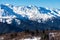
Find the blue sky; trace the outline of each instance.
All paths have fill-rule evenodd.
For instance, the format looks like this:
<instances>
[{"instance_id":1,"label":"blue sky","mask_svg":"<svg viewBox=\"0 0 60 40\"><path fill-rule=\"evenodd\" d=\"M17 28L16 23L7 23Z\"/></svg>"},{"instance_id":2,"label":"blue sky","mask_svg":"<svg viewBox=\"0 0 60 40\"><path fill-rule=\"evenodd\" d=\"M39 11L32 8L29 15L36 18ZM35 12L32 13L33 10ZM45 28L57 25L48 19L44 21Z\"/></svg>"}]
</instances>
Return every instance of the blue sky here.
<instances>
[{"instance_id":1,"label":"blue sky","mask_svg":"<svg viewBox=\"0 0 60 40\"><path fill-rule=\"evenodd\" d=\"M18 6L25 5L23 6L27 5L25 6L30 5L35 5L39 7L39 6L43 7L56 8L60 8L60 0L0 0L0 4L10 4Z\"/></svg>"}]
</instances>

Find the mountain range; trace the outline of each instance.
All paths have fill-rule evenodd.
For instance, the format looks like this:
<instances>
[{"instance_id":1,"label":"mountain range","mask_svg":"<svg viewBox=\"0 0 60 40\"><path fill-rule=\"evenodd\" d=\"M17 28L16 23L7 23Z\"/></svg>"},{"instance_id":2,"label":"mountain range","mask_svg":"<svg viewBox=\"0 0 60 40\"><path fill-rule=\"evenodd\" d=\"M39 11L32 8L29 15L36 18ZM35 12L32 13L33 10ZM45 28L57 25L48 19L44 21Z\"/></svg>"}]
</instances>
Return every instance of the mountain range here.
<instances>
[{"instance_id":1,"label":"mountain range","mask_svg":"<svg viewBox=\"0 0 60 40\"><path fill-rule=\"evenodd\" d=\"M26 30L60 30L60 9L54 9L53 7L53 9L45 7L38 7L33 5L25 6L16 6L8 4L0 4L0 33L4 33L15 32L20 32Z\"/></svg>"}]
</instances>

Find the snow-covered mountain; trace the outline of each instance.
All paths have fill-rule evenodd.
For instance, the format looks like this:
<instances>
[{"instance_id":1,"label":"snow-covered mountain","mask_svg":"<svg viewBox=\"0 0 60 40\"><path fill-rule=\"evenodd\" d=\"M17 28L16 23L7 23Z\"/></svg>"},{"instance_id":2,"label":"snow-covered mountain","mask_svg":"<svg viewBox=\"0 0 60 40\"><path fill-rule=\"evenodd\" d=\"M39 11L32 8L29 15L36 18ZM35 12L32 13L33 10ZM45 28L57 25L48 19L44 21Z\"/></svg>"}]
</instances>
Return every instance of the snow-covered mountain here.
<instances>
[{"instance_id":1,"label":"snow-covered mountain","mask_svg":"<svg viewBox=\"0 0 60 40\"><path fill-rule=\"evenodd\" d=\"M13 6L13 5L6 4L4 5L4 4L2 4L0 5L0 24L1 24L1 27L2 27L2 25L6 25L6 26L3 26L3 28L0 28L1 30L4 30L5 29L6 31L9 30L9 31L12 29L13 31L15 27L18 27L16 28L17 31L19 29L20 30L21 29L25 30L25 29L29 29L29 30L35 30L35 29L38 29L38 30L45 30L45 29L49 29L50 30L50 29L52 30L52 29L60 29L60 24L59 24L60 23L60 10L59 9L50 9L50 8L46 8L46 7L38 7L33 5L29 5L29 6ZM10 27L11 27L11 29L9 30ZM10 25L9 27L7 25ZM6 28L8 28L7 30ZM1 32L3 32L1 31ZM7 27L6 26L7 26ZM14 27L13 27L14 26ZM13 29L12 28L13 28ZM5 31L4 31L5 32Z\"/></svg>"}]
</instances>

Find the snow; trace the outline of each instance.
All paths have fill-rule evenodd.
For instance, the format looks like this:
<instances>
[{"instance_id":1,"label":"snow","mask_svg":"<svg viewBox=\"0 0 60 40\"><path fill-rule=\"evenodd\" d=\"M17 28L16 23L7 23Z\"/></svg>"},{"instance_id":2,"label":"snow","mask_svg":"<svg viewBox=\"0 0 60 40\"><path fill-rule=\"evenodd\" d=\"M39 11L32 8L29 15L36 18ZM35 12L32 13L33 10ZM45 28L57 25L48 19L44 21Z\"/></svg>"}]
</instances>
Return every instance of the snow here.
<instances>
[{"instance_id":1,"label":"snow","mask_svg":"<svg viewBox=\"0 0 60 40\"><path fill-rule=\"evenodd\" d=\"M0 16L3 14L4 10L0 8Z\"/></svg>"},{"instance_id":2,"label":"snow","mask_svg":"<svg viewBox=\"0 0 60 40\"><path fill-rule=\"evenodd\" d=\"M21 21L17 19L14 20L17 22L18 25L22 24L21 23Z\"/></svg>"},{"instance_id":3,"label":"snow","mask_svg":"<svg viewBox=\"0 0 60 40\"><path fill-rule=\"evenodd\" d=\"M5 21L9 24L13 23L12 22L12 19L8 19Z\"/></svg>"},{"instance_id":4,"label":"snow","mask_svg":"<svg viewBox=\"0 0 60 40\"><path fill-rule=\"evenodd\" d=\"M52 22L53 24L53 21Z\"/></svg>"},{"instance_id":5,"label":"snow","mask_svg":"<svg viewBox=\"0 0 60 40\"><path fill-rule=\"evenodd\" d=\"M21 40L41 40L41 37L32 37L34 38L30 38L20 39Z\"/></svg>"},{"instance_id":6,"label":"snow","mask_svg":"<svg viewBox=\"0 0 60 40\"><path fill-rule=\"evenodd\" d=\"M47 14L41 14L36 7L33 6L32 8L30 5L31 9L29 9L26 7L20 7L16 8L18 7L13 7L14 12L16 12L18 14L23 16L23 17L27 16L29 20L35 21L40 22L39 20L42 19L44 21L45 21L52 18L53 17ZM22 10L23 9L25 10ZM37 21L37 20L38 20L39 21Z\"/></svg>"},{"instance_id":7,"label":"snow","mask_svg":"<svg viewBox=\"0 0 60 40\"><path fill-rule=\"evenodd\" d=\"M50 33L49 34L50 37L55 37L55 34L57 33L52 33L54 32Z\"/></svg>"},{"instance_id":8,"label":"snow","mask_svg":"<svg viewBox=\"0 0 60 40\"><path fill-rule=\"evenodd\" d=\"M48 9L50 8L46 7L47 10L50 10Z\"/></svg>"},{"instance_id":9,"label":"snow","mask_svg":"<svg viewBox=\"0 0 60 40\"><path fill-rule=\"evenodd\" d=\"M11 4L4 4L8 6L9 5Z\"/></svg>"},{"instance_id":10,"label":"snow","mask_svg":"<svg viewBox=\"0 0 60 40\"><path fill-rule=\"evenodd\" d=\"M4 37L0 37L0 40L4 40Z\"/></svg>"},{"instance_id":11,"label":"snow","mask_svg":"<svg viewBox=\"0 0 60 40\"><path fill-rule=\"evenodd\" d=\"M0 22L2 22L2 19L0 19Z\"/></svg>"},{"instance_id":12,"label":"snow","mask_svg":"<svg viewBox=\"0 0 60 40\"><path fill-rule=\"evenodd\" d=\"M50 14L50 12L43 14L45 13L40 13L39 9L40 11L40 8L38 7L29 5L28 7L26 6L18 6L20 7L14 6L12 8L13 12L15 12L17 14L21 15L21 16L26 18L26 17L30 20L40 22L38 23L43 22L44 22L48 20L48 19L52 19L52 18L57 16L60 17L60 11L56 10L54 11L58 12L58 14L56 13L51 9L47 7L46 6L46 10L50 10L51 12ZM6 16L3 17L2 14L5 13L4 9L1 9L0 7L0 21L3 19L9 19L7 18L11 19L16 18L18 17L13 15L11 16L12 15L8 16L10 15ZM9 9L10 7L9 6L12 6L8 4L6 4L6 7L8 5ZM16 20L18 23L19 25L20 23L20 22ZM10 20L9 22L7 21L8 24L10 22L11 24ZM31 9L28 8L29 6L30 8ZM1 20L1 18L2 18L2 19Z\"/></svg>"}]
</instances>

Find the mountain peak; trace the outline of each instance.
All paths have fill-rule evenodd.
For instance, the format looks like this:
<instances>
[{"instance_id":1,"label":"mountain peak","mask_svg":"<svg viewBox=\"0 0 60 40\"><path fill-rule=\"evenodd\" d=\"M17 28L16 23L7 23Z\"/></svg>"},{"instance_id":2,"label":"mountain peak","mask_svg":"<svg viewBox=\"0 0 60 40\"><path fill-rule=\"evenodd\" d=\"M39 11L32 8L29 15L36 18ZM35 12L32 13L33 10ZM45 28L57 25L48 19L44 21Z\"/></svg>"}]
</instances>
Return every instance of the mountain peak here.
<instances>
[{"instance_id":1,"label":"mountain peak","mask_svg":"<svg viewBox=\"0 0 60 40\"><path fill-rule=\"evenodd\" d=\"M10 13L8 14L15 15L17 18L22 17L24 21L26 18L26 20L30 20L39 22L40 21L44 21L42 22L49 20L47 19L51 19L55 17L55 18L60 17L60 15L59 11L58 11L44 7L39 7L32 5L22 7L18 6L20 7L14 6L12 8L10 4L4 4L6 5L2 5L1 7L4 11L4 13ZM5 15L6 14L4 14L4 15ZM18 16L17 17L17 15L18 15Z\"/></svg>"}]
</instances>

